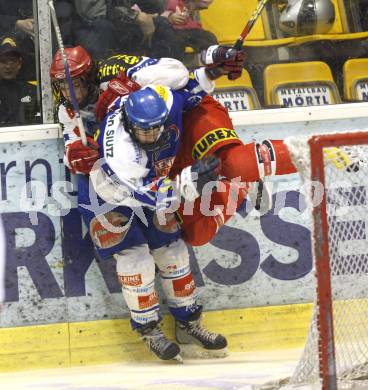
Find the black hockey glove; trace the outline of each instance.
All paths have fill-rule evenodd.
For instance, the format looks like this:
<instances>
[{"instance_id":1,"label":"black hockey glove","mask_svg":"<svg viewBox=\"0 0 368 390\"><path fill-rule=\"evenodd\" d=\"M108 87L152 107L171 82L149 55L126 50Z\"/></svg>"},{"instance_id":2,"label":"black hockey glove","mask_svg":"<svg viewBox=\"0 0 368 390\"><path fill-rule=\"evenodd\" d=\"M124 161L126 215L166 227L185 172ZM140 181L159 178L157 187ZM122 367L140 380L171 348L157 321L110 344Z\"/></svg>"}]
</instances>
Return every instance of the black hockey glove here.
<instances>
[{"instance_id":1,"label":"black hockey glove","mask_svg":"<svg viewBox=\"0 0 368 390\"><path fill-rule=\"evenodd\" d=\"M201 60L204 65L206 65L206 72L208 76L212 81L218 78L223 75L228 75L230 79L234 80L240 77L242 72L246 56L244 50L237 50L231 47L227 46L214 45L201 52Z\"/></svg>"},{"instance_id":2,"label":"black hockey glove","mask_svg":"<svg viewBox=\"0 0 368 390\"><path fill-rule=\"evenodd\" d=\"M196 161L193 165L188 167L183 170L180 176L180 191L182 196L187 200L192 201L199 197L202 193L205 185L210 182L217 181L219 177L219 174L221 166L221 161L213 155L209 155L211 156L206 156L202 159Z\"/></svg>"}]
</instances>

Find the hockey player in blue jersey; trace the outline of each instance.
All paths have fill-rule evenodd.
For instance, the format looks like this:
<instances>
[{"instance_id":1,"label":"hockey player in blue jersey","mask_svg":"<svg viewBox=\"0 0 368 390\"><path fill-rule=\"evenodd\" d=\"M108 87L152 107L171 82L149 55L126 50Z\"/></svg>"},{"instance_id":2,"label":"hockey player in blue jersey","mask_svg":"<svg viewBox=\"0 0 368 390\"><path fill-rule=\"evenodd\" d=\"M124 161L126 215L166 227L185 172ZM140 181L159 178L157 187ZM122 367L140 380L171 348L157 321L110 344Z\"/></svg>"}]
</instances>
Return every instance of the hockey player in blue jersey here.
<instances>
[{"instance_id":1,"label":"hockey player in blue jersey","mask_svg":"<svg viewBox=\"0 0 368 390\"><path fill-rule=\"evenodd\" d=\"M180 229L172 214L164 214L167 218L163 225L159 220L159 210L182 198L192 200L199 196L206 182L217 180L218 160L214 157L197 161L194 165L186 168L174 183L167 176L176 154L182 133L182 112L196 106L205 92L194 95L187 90L175 91L163 86L149 86L117 100L113 111L106 117L97 138L102 158L90 175L93 188L86 186L79 187L79 204L83 205L81 211L100 257L114 256L117 262L117 271L125 300L130 310L132 327L139 333L150 350L163 360L179 359L180 347L166 338L159 325L161 319L158 296L154 285L155 264L159 270L162 287L167 299L169 309L176 322L176 338L179 344L196 343L220 357L226 354L227 341L223 336L209 331L201 324L202 307L198 302L197 292L190 268L188 251L181 237ZM94 190L97 195L98 202L92 202ZM197 184L193 180L193 172L198 177Z\"/></svg>"}]
</instances>

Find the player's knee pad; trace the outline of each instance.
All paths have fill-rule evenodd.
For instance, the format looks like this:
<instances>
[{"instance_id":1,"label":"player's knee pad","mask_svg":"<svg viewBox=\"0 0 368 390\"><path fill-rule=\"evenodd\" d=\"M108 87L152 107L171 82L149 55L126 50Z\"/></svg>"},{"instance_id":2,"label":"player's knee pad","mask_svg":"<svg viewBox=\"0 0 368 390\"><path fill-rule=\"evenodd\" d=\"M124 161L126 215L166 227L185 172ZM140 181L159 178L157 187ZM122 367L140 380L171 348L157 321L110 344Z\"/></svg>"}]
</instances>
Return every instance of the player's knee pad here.
<instances>
[{"instance_id":1,"label":"player's knee pad","mask_svg":"<svg viewBox=\"0 0 368 390\"><path fill-rule=\"evenodd\" d=\"M180 239L167 246L156 249L152 251L155 262L160 272L162 287L167 298L169 307L185 307L192 306L195 302L197 297L195 284L190 267L188 250L183 240Z\"/></svg>"},{"instance_id":2,"label":"player's knee pad","mask_svg":"<svg viewBox=\"0 0 368 390\"><path fill-rule=\"evenodd\" d=\"M119 252L114 255L116 262L116 268L119 281L122 286L122 291L127 305L130 311L133 321L140 323L146 323L152 321L157 321L159 318L159 302L157 293L154 287L155 269L154 260L147 245L135 247Z\"/></svg>"}]
</instances>

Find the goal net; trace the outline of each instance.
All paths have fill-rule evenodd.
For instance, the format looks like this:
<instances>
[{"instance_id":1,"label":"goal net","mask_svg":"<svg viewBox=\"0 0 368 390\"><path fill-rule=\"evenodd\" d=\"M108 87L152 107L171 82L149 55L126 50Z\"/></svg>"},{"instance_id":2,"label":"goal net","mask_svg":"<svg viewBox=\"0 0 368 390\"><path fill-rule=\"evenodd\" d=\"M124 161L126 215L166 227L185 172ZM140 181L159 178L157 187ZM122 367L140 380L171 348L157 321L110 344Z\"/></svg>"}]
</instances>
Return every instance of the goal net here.
<instances>
[{"instance_id":1,"label":"goal net","mask_svg":"<svg viewBox=\"0 0 368 390\"><path fill-rule=\"evenodd\" d=\"M282 386L277 387L283 389L368 389L368 132L351 132L349 133L329 134L307 137L290 137L285 141L294 162L310 194L307 202L312 214L312 235L313 259L316 288L313 315L306 344L300 361L292 377Z\"/></svg>"}]
</instances>

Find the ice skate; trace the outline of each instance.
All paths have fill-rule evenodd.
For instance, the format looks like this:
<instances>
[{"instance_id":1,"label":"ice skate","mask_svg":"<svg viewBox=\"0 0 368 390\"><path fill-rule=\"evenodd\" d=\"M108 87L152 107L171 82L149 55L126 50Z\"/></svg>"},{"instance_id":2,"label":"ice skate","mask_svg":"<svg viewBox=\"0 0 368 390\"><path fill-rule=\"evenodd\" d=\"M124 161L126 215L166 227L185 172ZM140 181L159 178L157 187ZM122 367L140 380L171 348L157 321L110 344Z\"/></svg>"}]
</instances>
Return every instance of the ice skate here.
<instances>
[{"instance_id":1,"label":"ice skate","mask_svg":"<svg viewBox=\"0 0 368 390\"><path fill-rule=\"evenodd\" d=\"M168 340L162 331L157 321L153 321L137 329L138 332L141 336L141 338L145 343L150 352L153 352L159 359L167 361L170 360L174 360L180 363L183 361L180 355L180 350L179 346L175 343Z\"/></svg>"},{"instance_id":2,"label":"ice skate","mask_svg":"<svg viewBox=\"0 0 368 390\"><path fill-rule=\"evenodd\" d=\"M195 313L189 321L180 321L176 320L176 339L179 344L195 344L203 348L206 352L206 354L197 353L196 356L208 358L215 357L219 358L228 356L227 343L226 338L220 334L211 332L204 327L201 323L201 312ZM185 356L184 350L184 346L182 346L182 351Z\"/></svg>"}]
</instances>

